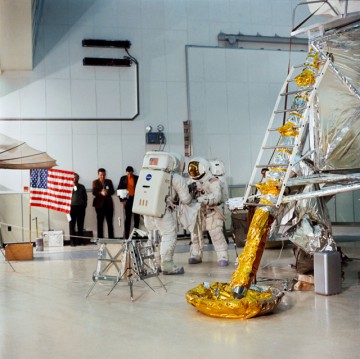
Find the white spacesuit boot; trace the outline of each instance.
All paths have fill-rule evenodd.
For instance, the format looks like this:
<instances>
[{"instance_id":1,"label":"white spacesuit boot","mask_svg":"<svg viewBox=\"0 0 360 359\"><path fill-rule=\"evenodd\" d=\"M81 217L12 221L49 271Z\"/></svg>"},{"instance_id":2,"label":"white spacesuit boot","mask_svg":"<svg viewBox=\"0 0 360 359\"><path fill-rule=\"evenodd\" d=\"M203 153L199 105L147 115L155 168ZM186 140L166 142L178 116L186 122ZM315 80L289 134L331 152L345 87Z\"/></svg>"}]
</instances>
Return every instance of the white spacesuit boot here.
<instances>
[{"instance_id":1,"label":"white spacesuit boot","mask_svg":"<svg viewBox=\"0 0 360 359\"><path fill-rule=\"evenodd\" d=\"M202 263L203 249L204 244L202 232L200 225L196 225L194 231L191 235L190 257L188 260L189 265L190 264L197 264Z\"/></svg>"},{"instance_id":2,"label":"white spacesuit boot","mask_svg":"<svg viewBox=\"0 0 360 359\"><path fill-rule=\"evenodd\" d=\"M228 248L226 240L223 231L223 221L218 218L218 214L214 213L214 214L206 219L206 228L208 229L217 257L217 262L219 266L223 267L228 266L229 262L228 261Z\"/></svg>"},{"instance_id":3,"label":"white spacesuit boot","mask_svg":"<svg viewBox=\"0 0 360 359\"><path fill-rule=\"evenodd\" d=\"M209 231L210 236L216 253L218 265L221 267L225 267L229 265L228 252L227 244L224 235L222 227L217 227L217 228L210 230Z\"/></svg>"},{"instance_id":4,"label":"white spacesuit boot","mask_svg":"<svg viewBox=\"0 0 360 359\"><path fill-rule=\"evenodd\" d=\"M169 275L184 274L184 268L176 265L173 260L176 244L177 237L176 230L177 226L176 217L176 213L171 211L172 210L167 210L163 218L156 218L155 221L160 233L161 237L160 249L161 265L161 269L164 275Z\"/></svg>"},{"instance_id":5,"label":"white spacesuit boot","mask_svg":"<svg viewBox=\"0 0 360 359\"><path fill-rule=\"evenodd\" d=\"M144 225L147 230L148 234L148 242L147 244L152 247L154 255L155 266L157 267L153 268L159 272L161 272L161 267L160 246L160 241L159 234L156 228L155 218L148 216L145 215L143 218L144 218Z\"/></svg>"},{"instance_id":6,"label":"white spacesuit boot","mask_svg":"<svg viewBox=\"0 0 360 359\"><path fill-rule=\"evenodd\" d=\"M161 263L160 246L161 240L157 231L156 230L156 235L154 235L153 240L153 247L155 263L156 263L158 271L161 272Z\"/></svg>"},{"instance_id":7,"label":"white spacesuit boot","mask_svg":"<svg viewBox=\"0 0 360 359\"><path fill-rule=\"evenodd\" d=\"M160 240L159 235L157 230L153 230L153 231L148 232L148 240L147 245L152 248L152 253L154 256L154 267L153 269L158 272L161 272L161 265L160 246Z\"/></svg>"}]
</instances>

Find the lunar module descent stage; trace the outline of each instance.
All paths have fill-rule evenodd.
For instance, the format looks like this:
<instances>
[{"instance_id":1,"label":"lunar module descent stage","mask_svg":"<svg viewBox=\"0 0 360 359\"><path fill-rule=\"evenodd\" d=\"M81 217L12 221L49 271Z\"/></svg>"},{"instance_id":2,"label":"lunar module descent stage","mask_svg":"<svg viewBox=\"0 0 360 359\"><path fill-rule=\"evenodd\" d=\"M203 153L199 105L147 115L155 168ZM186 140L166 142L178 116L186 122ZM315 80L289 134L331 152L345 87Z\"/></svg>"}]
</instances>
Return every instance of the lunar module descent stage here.
<instances>
[{"instance_id":1,"label":"lunar module descent stage","mask_svg":"<svg viewBox=\"0 0 360 359\"><path fill-rule=\"evenodd\" d=\"M331 17L328 21L295 31L292 36L307 32L309 39L309 52L304 63L291 68L279 94L255 165L243 199L238 207L229 200L229 208L234 209L257 207L249 229L246 244L238 259L238 266L228 283L203 284L187 292L186 299L201 312L210 316L245 319L271 311L280 302L281 293L273 291L271 287L264 289L252 285L267 240L279 235L284 236L307 253L336 252L336 244L333 239L330 220L325 202L335 194L360 189L360 3L352 1L331 1L313 1L319 6L326 5ZM261 168L269 168L265 180L261 183L255 183ZM340 12L342 4L346 11ZM348 12L350 3L352 12ZM266 292L269 297L262 297Z\"/></svg>"},{"instance_id":2,"label":"lunar module descent stage","mask_svg":"<svg viewBox=\"0 0 360 359\"><path fill-rule=\"evenodd\" d=\"M309 38L310 52L303 65L293 66L280 92L244 197L244 206L269 206L273 208L275 222L272 226L272 233L282 226L287 230L292 227L287 233L290 239L296 243L297 231L294 227L303 227L301 222L316 223L321 227L321 233L316 243L297 243L306 251L321 251L332 245L330 220L327 213L325 204L334 194L360 189L360 13L356 12L346 16L336 16L327 22L293 32L292 36L307 31ZM269 168L266 180L263 184L253 183L262 167ZM251 195L254 186L261 190L256 201Z\"/></svg>"}]
</instances>

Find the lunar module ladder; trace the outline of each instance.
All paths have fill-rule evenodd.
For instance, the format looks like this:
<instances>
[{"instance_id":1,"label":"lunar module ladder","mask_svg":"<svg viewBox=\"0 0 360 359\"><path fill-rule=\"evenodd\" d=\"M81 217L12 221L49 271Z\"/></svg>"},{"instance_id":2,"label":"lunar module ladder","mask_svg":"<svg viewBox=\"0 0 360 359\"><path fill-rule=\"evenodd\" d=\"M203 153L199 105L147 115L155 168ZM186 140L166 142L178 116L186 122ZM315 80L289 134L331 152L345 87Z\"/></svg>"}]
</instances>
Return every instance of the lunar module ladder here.
<instances>
[{"instance_id":1,"label":"lunar module ladder","mask_svg":"<svg viewBox=\"0 0 360 359\"><path fill-rule=\"evenodd\" d=\"M94 287L99 280L112 281L113 285L108 294L108 296L122 279L127 279L130 290L130 297L133 301L133 284L134 280L142 280L151 290L156 291L144 280L151 277L157 277L162 287L166 292L166 288L158 276L158 268L155 260L152 246L142 246L141 243L145 240L132 239L133 235L141 231L134 228L129 238L124 240L108 239L99 240L100 248L98 252L98 264L97 269L92 276L94 282L88 291L86 297L88 297ZM120 245L118 249L113 253L106 247L109 245ZM110 272L111 268L116 274Z\"/></svg>"},{"instance_id":2,"label":"lunar module ladder","mask_svg":"<svg viewBox=\"0 0 360 359\"><path fill-rule=\"evenodd\" d=\"M314 84L305 88L302 87L295 91L288 92L287 89L289 83L294 81L294 74L295 70L308 66L307 64L295 66L292 67L280 91L266 131L265 136L254 167L248 186L247 186L244 198L244 204L246 204L250 196L251 190L255 185L255 178L259 173L259 168L281 167L286 168L286 173L281 184L281 189L277 199L276 206L279 207L282 201L285 189L293 167L296 163L296 155L300 155L301 148L304 132L309 121L310 110L318 87L328 67L330 60L328 59L325 61L319 61L319 67ZM293 145L286 146L284 145L278 145L274 146L268 145L270 132L277 131L277 128L273 128L276 116L280 114L289 113L293 111L302 111L301 115L302 117L298 126L294 126L298 131L298 135ZM265 150L272 150L274 154L274 151L279 148L288 149L292 151L288 164L261 164L260 161L261 161ZM284 103L292 104L289 100L291 96L295 96L306 91L308 97L308 101L306 106L302 108L292 108L280 109L279 107L282 99L285 99ZM276 127L282 126L282 124Z\"/></svg>"}]
</instances>

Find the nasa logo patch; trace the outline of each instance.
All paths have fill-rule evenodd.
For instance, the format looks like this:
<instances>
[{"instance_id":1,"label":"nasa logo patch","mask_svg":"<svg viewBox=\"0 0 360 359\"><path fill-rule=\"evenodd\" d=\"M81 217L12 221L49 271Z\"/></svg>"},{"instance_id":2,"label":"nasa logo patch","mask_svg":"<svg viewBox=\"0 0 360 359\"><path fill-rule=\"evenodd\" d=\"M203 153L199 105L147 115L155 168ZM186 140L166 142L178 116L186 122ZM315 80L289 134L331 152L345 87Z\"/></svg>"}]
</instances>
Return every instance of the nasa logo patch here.
<instances>
[{"instance_id":1,"label":"nasa logo patch","mask_svg":"<svg viewBox=\"0 0 360 359\"><path fill-rule=\"evenodd\" d=\"M151 174L147 174L146 176L146 180L149 181L152 179L152 175Z\"/></svg>"}]
</instances>

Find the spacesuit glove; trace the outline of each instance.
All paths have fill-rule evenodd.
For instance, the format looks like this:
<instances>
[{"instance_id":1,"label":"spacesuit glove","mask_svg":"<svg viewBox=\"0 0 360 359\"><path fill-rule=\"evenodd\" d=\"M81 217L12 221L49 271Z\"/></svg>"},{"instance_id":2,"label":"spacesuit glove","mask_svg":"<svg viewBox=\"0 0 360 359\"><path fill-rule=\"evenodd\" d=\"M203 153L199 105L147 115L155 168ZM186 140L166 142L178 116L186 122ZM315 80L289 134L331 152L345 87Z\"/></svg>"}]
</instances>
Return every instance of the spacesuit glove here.
<instances>
[{"instance_id":1,"label":"spacesuit glove","mask_svg":"<svg viewBox=\"0 0 360 359\"><path fill-rule=\"evenodd\" d=\"M205 196L201 196L197 198L197 202L205 205L208 204L209 201L207 197Z\"/></svg>"},{"instance_id":2,"label":"spacesuit glove","mask_svg":"<svg viewBox=\"0 0 360 359\"><path fill-rule=\"evenodd\" d=\"M176 205L171 201L168 201L167 204L167 208L172 211L176 209Z\"/></svg>"}]
</instances>

